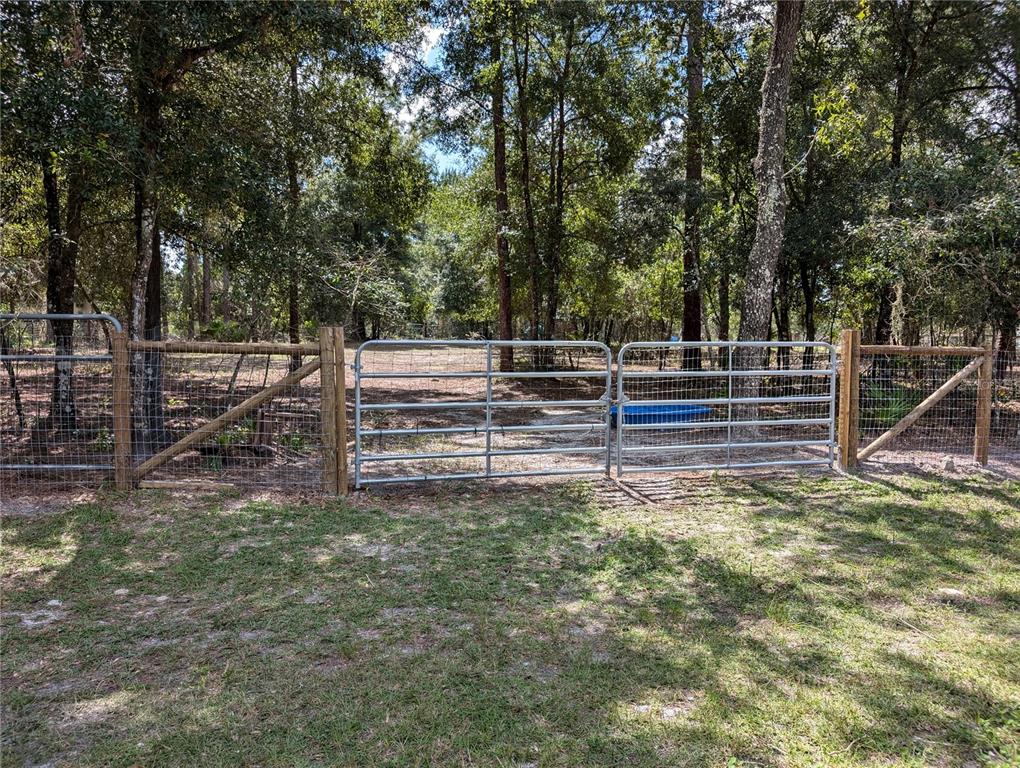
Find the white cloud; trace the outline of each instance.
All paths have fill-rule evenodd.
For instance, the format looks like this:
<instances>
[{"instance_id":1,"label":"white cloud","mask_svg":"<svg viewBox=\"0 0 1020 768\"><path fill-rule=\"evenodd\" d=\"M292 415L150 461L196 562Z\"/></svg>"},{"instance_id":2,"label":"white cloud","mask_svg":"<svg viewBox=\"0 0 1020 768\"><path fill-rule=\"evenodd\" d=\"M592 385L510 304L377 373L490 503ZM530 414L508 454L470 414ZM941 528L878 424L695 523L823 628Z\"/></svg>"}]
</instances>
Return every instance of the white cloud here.
<instances>
[{"instance_id":1,"label":"white cloud","mask_svg":"<svg viewBox=\"0 0 1020 768\"><path fill-rule=\"evenodd\" d=\"M422 61L429 62L429 58L437 48L440 40L445 31L442 27L438 27L433 25L428 25L424 31L422 43L419 49L419 56Z\"/></svg>"},{"instance_id":2,"label":"white cloud","mask_svg":"<svg viewBox=\"0 0 1020 768\"><path fill-rule=\"evenodd\" d=\"M397 114L397 119L401 126L408 129L417 119L421 112L428 105L428 100L422 96L416 96L408 100L404 99L400 109Z\"/></svg>"},{"instance_id":3,"label":"white cloud","mask_svg":"<svg viewBox=\"0 0 1020 768\"><path fill-rule=\"evenodd\" d=\"M383 56L383 69L390 81L396 83L405 70L413 64L435 65L440 49L439 43L445 30L441 27L427 25L423 31L423 35L416 50L395 48L387 50Z\"/></svg>"}]
</instances>

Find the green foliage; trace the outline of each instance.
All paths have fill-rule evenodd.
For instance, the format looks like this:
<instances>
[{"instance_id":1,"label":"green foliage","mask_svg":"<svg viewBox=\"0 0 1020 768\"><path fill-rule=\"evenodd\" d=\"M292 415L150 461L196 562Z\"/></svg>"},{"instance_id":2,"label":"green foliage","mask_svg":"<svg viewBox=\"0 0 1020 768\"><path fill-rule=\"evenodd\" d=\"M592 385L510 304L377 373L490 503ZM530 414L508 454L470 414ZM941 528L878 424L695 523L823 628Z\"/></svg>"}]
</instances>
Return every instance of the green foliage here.
<instances>
[{"instance_id":1,"label":"green foliage","mask_svg":"<svg viewBox=\"0 0 1020 768\"><path fill-rule=\"evenodd\" d=\"M236 321L226 320L220 318L216 318L207 326L202 328L199 334L201 338L209 340L225 342L239 342L247 340L245 331Z\"/></svg>"},{"instance_id":2,"label":"green foliage","mask_svg":"<svg viewBox=\"0 0 1020 768\"><path fill-rule=\"evenodd\" d=\"M611 340L676 335L684 297L685 203L699 203L700 289L706 336L735 330L745 264L754 237L756 204L752 173L760 92L770 44L770 18L743 4L705 0L703 181L687 182L687 29L695 4L478 0L440 0L380 3L1 3L0 12L2 99L0 284L6 309L44 306L48 245L67 234L71 180L83 193L75 303L124 315L137 247L134 200L140 134L136 98L140 73L162 78L157 184L164 292L171 334L199 331L211 338L271 337L287 332L293 283L299 328L340 321L360 333L494 334L498 312L492 90L502 76L509 213L505 220L514 331ZM794 336L827 337L842 325L860 325L872 334L881 296L895 295L894 336L904 342L940 342L961 329L976 338L987 325L1008 334L1020 310L1020 123L1016 95L1020 14L1015 3L809 3L796 53L788 110L785 243L776 280L776 315ZM50 233L42 177L48 167L56 178L59 227ZM433 167L426 157L439 149L463 157L456 172ZM208 323L199 315L204 259L213 300Z\"/></svg>"},{"instance_id":3,"label":"green foliage","mask_svg":"<svg viewBox=\"0 0 1020 768\"><path fill-rule=\"evenodd\" d=\"M871 428L889 429L905 417L924 399L924 395L915 389L899 385L890 385L871 382L866 385L862 398L861 420Z\"/></svg>"},{"instance_id":4,"label":"green foliage","mask_svg":"<svg viewBox=\"0 0 1020 768\"><path fill-rule=\"evenodd\" d=\"M255 430L255 425L252 419L246 419L235 423L221 430L217 433L216 440L217 444L222 447L226 447L234 445L243 445L250 444Z\"/></svg>"}]
</instances>

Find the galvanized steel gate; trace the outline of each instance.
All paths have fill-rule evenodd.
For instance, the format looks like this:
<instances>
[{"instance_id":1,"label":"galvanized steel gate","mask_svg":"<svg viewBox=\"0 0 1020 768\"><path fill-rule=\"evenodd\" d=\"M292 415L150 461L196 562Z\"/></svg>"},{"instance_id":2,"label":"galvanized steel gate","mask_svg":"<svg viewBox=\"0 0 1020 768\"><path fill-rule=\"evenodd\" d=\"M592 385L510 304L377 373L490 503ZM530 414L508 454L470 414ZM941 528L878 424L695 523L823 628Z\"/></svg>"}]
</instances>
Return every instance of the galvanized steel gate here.
<instances>
[{"instance_id":1,"label":"galvanized steel gate","mask_svg":"<svg viewBox=\"0 0 1020 768\"><path fill-rule=\"evenodd\" d=\"M832 345L820 342L635 342L622 347L618 355L617 403L612 417L617 427L617 474L778 466L832 465L835 457L836 350Z\"/></svg>"},{"instance_id":2,"label":"galvanized steel gate","mask_svg":"<svg viewBox=\"0 0 1020 768\"><path fill-rule=\"evenodd\" d=\"M355 356L355 488L372 484L430 480L609 473L611 447L609 414L612 380L612 354L606 345L595 342L571 341L423 341L378 340L362 343ZM561 458L581 455L582 461L561 462Z\"/></svg>"},{"instance_id":3,"label":"galvanized steel gate","mask_svg":"<svg viewBox=\"0 0 1020 768\"><path fill-rule=\"evenodd\" d=\"M775 466L832 465L835 453L836 348L823 342L640 342L624 345L617 357L617 400L612 399L612 355L604 343L564 341L365 341L355 356L355 486L412 481L611 472L614 429L617 474Z\"/></svg>"},{"instance_id":4,"label":"galvanized steel gate","mask_svg":"<svg viewBox=\"0 0 1020 768\"><path fill-rule=\"evenodd\" d=\"M4 374L0 383L0 472L5 478L27 473L59 477L63 473L104 473L114 471L112 434L115 426L110 404L113 398L111 332L122 332L120 321L110 315L93 313L68 314L54 313L0 313L0 363ZM77 403L74 428L63 428L51 411L52 375L67 375L69 397ZM48 429L39 429L39 424L52 420L56 452L50 451ZM60 339L56 339L59 324L66 326ZM87 378L86 383L71 385L83 378ZM83 326L88 326L91 335L83 332ZM61 348L72 349L70 353L60 352Z\"/></svg>"}]
</instances>

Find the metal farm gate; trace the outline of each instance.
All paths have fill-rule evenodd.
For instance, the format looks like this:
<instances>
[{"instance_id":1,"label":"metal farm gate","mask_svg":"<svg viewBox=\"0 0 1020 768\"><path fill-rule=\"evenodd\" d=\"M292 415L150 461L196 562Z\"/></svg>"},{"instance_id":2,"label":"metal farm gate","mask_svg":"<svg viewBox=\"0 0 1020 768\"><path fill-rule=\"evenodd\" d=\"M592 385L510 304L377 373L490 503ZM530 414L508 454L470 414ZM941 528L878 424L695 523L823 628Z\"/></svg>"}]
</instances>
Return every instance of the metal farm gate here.
<instances>
[{"instance_id":1,"label":"metal farm gate","mask_svg":"<svg viewBox=\"0 0 1020 768\"><path fill-rule=\"evenodd\" d=\"M612 399L612 355L602 343L557 341L365 341L355 357L355 486L413 481L611 472L614 428L617 474L778 466L831 465L835 458L836 349L824 342L638 342L625 345L617 355L616 401Z\"/></svg>"},{"instance_id":2,"label":"metal farm gate","mask_svg":"<svg viewBox=\"0 0 1020 768\"><path fill-rule=\"evenodd\" d=\"M636 342L623 346L618 355L617 401L611 416L616 429L617 474L777 466L832 465L835 457L836 350L832 345L820 342Z\"/></svg>"},{"instance_id":3,"label":"metal farm gate","mask_svg":"<svg viewBox=\"0 0 1020 768\"><path fill-rule=\"evenodd\" d=\"M612 354L605 344L581 341L431 341L377 340L362 343L355 356L355 488L372 484L431 480L606 473L610 470L610 421Z\"/></svg>"},{"instance_id":4,"label":"metal farm gate","mask_svg":"<svg viewBox=\"0 0 1020 768\"><path fill-rule=\"evenodd\" d=\"M112 338L123 331L119 320L106 314L0 313L0 488L28 479L44 483L113 473L116 425L111 404L115 396L112 371L114 357Z\"/></svg>"}]
</instances>

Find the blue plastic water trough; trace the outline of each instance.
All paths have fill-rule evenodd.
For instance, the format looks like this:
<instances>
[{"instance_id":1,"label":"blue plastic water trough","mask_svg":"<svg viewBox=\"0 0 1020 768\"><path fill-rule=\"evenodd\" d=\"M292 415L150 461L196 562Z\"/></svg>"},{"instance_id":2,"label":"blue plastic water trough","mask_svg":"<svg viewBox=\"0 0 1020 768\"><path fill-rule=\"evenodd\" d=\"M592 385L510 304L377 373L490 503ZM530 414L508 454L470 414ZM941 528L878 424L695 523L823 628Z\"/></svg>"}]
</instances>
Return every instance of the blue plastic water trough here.
<instances>
[{"instance_id":1,"label":"blue plastic water trough","mask_svg":"<svg viewBox=\"0 0 1020 768\"><path fill-rule=\"evenodd\" d=\"M674 404L661 405L626 404L624 408L624 424L662 424L696 421L698 417L713 412L710 407L702 405ZM613 405L610 410L612 426L615 428L617 424L617 405Z\"/></svg>"}]
</instances>

